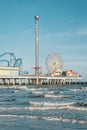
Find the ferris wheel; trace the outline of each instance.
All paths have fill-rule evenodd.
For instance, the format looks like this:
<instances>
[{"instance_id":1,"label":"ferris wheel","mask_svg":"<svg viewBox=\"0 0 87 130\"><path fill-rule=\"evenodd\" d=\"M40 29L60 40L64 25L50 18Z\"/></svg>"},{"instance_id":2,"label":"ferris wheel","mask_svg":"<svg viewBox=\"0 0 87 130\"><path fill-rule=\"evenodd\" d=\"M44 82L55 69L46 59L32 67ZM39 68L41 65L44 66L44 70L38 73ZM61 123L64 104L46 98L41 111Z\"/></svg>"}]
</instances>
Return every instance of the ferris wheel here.
<instances>
[{"instance_id":1,"label":"ferris wheel","mask_svg":"<svg viewBox=\"0 0 87 130\"><path fill-rule=\"evenodd\" d=\"M58 53L56 52L52 52L54 53L51 53L47 56L46 61L46 66L47 72L51 74L52 73L58 70L61 71L63 67L63 60L62 56Z\"/></svg>"}]
</instances>

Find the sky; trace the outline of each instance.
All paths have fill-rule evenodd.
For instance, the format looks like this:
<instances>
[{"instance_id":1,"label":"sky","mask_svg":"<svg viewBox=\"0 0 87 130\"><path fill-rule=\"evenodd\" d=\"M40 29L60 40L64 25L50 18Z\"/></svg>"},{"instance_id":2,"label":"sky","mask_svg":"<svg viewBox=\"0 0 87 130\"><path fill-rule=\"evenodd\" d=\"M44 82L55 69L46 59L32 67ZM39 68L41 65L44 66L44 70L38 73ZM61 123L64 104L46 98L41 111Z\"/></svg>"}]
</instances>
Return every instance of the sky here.
<instances>
[{"instance_id":1,"label":"sky","mask_svg":"<svg viewBox=\"0 0 87 130\"><path fill-rule=\"evenodd\" d=\"M34 70L31 68L35 66L35 16L38 15L39 17L39 65L44 69L41 71L45 72L46 64L45 66L46 59L49 54L54 52L58 52L63 58L63 70L73 70L77 72L78 74L82 75L82 79L87 81L87 28L87 0L0 0L0 55L6 52L10 52L14 53L17 58L21 58L23 62L23 70L28 70L31 74Z\"/></svg>"}]
</instances>

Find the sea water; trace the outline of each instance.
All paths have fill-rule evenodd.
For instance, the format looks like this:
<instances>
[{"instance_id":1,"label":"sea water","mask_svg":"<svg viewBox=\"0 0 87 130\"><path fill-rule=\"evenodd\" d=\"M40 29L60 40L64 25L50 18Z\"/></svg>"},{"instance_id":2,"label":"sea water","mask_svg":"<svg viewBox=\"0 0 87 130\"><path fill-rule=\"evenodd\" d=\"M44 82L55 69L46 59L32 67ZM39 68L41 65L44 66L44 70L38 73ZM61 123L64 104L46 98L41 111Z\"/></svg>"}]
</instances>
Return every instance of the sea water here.
<instances>
[{"instance_id":1,"label":"sea water","mask_svg":"<svg viewBox=\"0 0 87 130\"><path fill-rule=\"evenodd\" d=\"M0 130L47 130L87 130L87 85L82 85L78 84L80 85L62 85L64 86L58 85L56 86L52 85L42 86L44 85L38 86L8 86L0 86Z\"/></svg>"}]
</instances>

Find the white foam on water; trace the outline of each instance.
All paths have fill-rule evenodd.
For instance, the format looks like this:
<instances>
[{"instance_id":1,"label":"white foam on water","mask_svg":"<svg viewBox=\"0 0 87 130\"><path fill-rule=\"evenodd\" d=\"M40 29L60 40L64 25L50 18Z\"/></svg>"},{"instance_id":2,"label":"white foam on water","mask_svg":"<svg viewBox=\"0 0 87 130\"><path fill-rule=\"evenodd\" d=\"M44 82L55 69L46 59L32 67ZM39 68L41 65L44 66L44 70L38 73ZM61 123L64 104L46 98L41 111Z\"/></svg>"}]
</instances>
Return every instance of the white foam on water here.
<instances>
[{"instance_id":1,"label":"white foam on water","mask_svg":"<svg viewBox=\"0 0 87 130\"><path fill-rule=\"evenodd\" d=\"M87 91L87 87L82 87L80 88L76 89L78 88L74 89L68 89L71 91L76 92L83 91Z\"/></svg>"},{"instance_id":2,"label":"white foam on water","mask_svg":"<svg viewBox=\"0 0 87 130\"><path fill-rule=\"evenodd\" d=\"M29 88L29 90L34 91L38 91L36 92L46 90L49 88L39 88L35 87L37 88Z\"/></svg>"},{"instance_id":3,"label":"white foam on water","mask_svg":"<svg viewBox=\"0 0 87 130\"><path fill-rule=\"evenodd\" d=\"M12 115L8 114L10 115L7 114L5 115L0 115L0 117L9 118L21 118L26 119L24 118L33 119L42 119L50 121L58 121L67 122L76 123L83 124L87 124L87 120L71 119L70 118L56 117L51 117L41 116L37 116L23 115Z\"/></svg>"},{"instance_id":4,"label":"white foam on water","mask_svg":"<svg viewBox=\"0 0 87 130\"><path fill-rule=\"evenodd\" d=\"M52 103L54 102L29 102L30 105L37 106L51 106L49 107L58 106L59 107L64 106L68 106L74 104L74 102L65 102L67 103L63 102L59 102L61 103L56 102Z\"/></svg>"},{"instance_id":5,"label":"white foam on water","mask_svg":"<svg viewBox=\"0 0 87 130\"><path fill-rule=\"evenodd\" d=\"M12 108L0 108L0 111L6 111L10 110L8 111L13 110L30 110L28 111L32 110L30 111L39 110L51 110L60 109L64 109L64 107L28 107L22 108L18 107L14 107Z\"/></svg>"},{"instance_id":6,"label":"white foam on water","mask_svg":"<svg viewBox=\"0 0 87 130\"><path fill-rule=\"evenodd\" d=\"M76 92L83 91L81 89L68 89L71 91Z\"/></svg>"},{"instance_id":7,"label":"white foam on water","mask_svg":"<svg viewBox=\"0 0 87 130\"><path fill-rule=\"evenodd\" d=\"M44 93L39 91L37 92L32 92L32 94L42 94L43 96Z\"/></svg>"},{"instance_id":8,"label":"white foam on water","mask_svg":"<svg viewBox=\"0 0 87 130\"><path fill-rule=\"evenodd\" d=\"M22 86L14 85L12 86L0 86L0 88L9 88L7 89L11 88L20 89L26 90L30 89L26 86Z\"/></svg>"},{"instance_id":9,"label":"white foam on water","mask_svg":"<svg viewBox=\"0 0 87 130\"><path fill-rule=\"evenodd\" d=\"M48 98L46 97L55 98L69 98L71 96L59 95L55 95L45 94L44 97Z\"/></svg>"},{"instance_id":10,"label":"white foam on water","mask_svg":"<svg viewBox=\"0 0 87 130\"><path fill-rule=\"evenodd\" d=\"M65 102L60 103L56 102L55 103L49 102L30 102L28 103L32 106L29 107L34 106L36 106L34 107L38 109L39 106L41 110L42 109L50 109L48 108L53 109L61 109L72 110L83 111L87 111L87 107L79 107L81 106L77 107L79 106L74 106L72 105L76 103L72 102L71 103L69 102L65 103ZM35 108L33 107L32 107L33 109Z\"/></svg>"},{"instance_id":11,"label":"white foam on water","mask_svg":"<svg viewBox=\"0 0 87 130\"><path fill-rule=\"evenodd\" d=\"M83 91L87 91L87 87L82 87L81 90Z\"/></svg>"},{"instance_id":12,"label":"white foam on water","mask_svg":"<svg viewBox=\"0 0 87 130\"><path fill-rule=\"evenodd\" d=\"M32 116L26 115L13 115L7 114L9 115L0 115L0 117L10 118L8 117L15 118L25 118L36 119L40 119L36 116Z\"/></svg>"},{"instance_id":13,"label":"white foam on water","mask_svg":"<svg viewBox=\"0 0 87 130\"><path fill-rule=\"evenodd\" d=\"M58 98L62 96L59 96L55 95L45 94L44 97L45 97L49 98L47 97L54 98Z\"/></svg>"},{"instance_id":14,"label":"white foam on water","mask_svg":"<svg viewBox=\"0 0 87 130\"><path fill-rule=\"evenodd\" d=\"M74 123L87 124L87 120L81 120L77 119L79 120L75 119L72 119L60 117L59 118L55 117L44 117L44 119L52 121L58 121L69 122Z\"/></svg>"},{"instance_id":15,"label":"white foam on water","mask_svg":"<svg viewBox=\"0 0 87 130\"><path fill-rule=\"evenodd\" d=\"M85 107L80 107L68 106L67 109L72 110L83 111L87 111L87 108Z\"/></svg>"},{"instance_id":16,"label":"white foam on water","mask_svg":"<svg viewBox=\"0 0 87 130\"><path fill-rule=\"evenodd\" d=\"M49 94L51 95L54 94L54 91L48 92L50 91L38 91L38 90L35 92L33 93L40 93L38 92Z\"/></svg>"},{"instance_id":17,"label":"white foam on water","mask_svg":"<svg viewBox=\"0 0 87 130\"><path fill-rule=\"evenodd\" d=\"M34 108L34 106L32 107L33 106L25 107L7 107L9 108L4 107L0 107L0 111L4 111L13 110L32 110L30 111L37 110L62 110L60 109L70 110L83 111L87 111L87 108L83 107L76 107L68 105L63 105L65 106L61 105L55 105L55 107L52 103L50 106L50 103L47 107L47 104L43 105L40 105L40 103L37 107L36 104Z\"/></svg>"},{"instance_id":18,"label":"white foam on water","mask_svg":"<svg viewBox=\"0 0 87 130\"><path fill-rule=\"evenodd\" d=\"M29 88L29 90L34 91L38 90L35 88Z\"/></svg>"},{"instance_id":19,"label":"white foam on water","mask_svg":"<svg viewBox=\"0 0 87 130\"><path fill-rule=\"evenodd\" d=\"M35 90L33 91L32 89L32 94L41 94L45 96L43 97L54 97L52 98L63 97L59 95L54 95L55 92L53 91L49 92L47 91L43 91ZM60 93L59 92L59 94L60 94Z\"/></svg>"},{"instance_id":20,"label":"white foam on water","mask_svg":"<svg viewBox=\"0 0 87 130\"><path fill-rule=\"evenodd\" d=\"M16 87L24 90L28 90L30 89L26 86L20 86Z\"/></svg>"}]
</instances>

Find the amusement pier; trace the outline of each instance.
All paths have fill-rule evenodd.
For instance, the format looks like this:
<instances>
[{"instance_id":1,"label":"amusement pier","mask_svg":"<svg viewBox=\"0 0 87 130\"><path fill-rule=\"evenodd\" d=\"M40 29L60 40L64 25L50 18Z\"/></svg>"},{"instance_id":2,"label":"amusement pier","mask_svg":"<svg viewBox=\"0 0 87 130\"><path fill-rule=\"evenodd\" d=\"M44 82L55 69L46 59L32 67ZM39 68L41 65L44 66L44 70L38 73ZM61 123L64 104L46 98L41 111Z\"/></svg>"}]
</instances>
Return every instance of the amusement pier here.
<instances>
[{"instance_id":1,"label":"amusement pier","mask_svg":"<svg viewBox=\"0 0 87 130\"><path fill-rule=\"evenodd\" d=\"M35 74L23 73L22 69L22 62L21 58L15 58L17 57L13 54L15 53L6 52L0 55L0 85L49 85L68 84L72 84L81 83L81 75L77 74L78 73L73 70L63 70L63 59L61 55L57 52L53 52L48 55L46 59L45 66L46 64L46 72L44 75L41 71L41 67L39 65L39 48L38 27L39 16L35 16L35 67L33 67L35 70Z\"/></svg>"},{"instance_id":2,"label":"amusement pier","mask_svg":"<svg viewBox=\"0 0 87 130\"><path fill-rule=\"evenodd\" d=\"M4 77L0 77L0 85L57 85L72 84L79 84L81 79L81 77L71 77L69 76L70 77L66 77L60 76L62 77L58 76L60 77L56 76L58 77L46 76L11 76L13 77L9 76L2 76Z\"/></svg>"}]
</instances>

